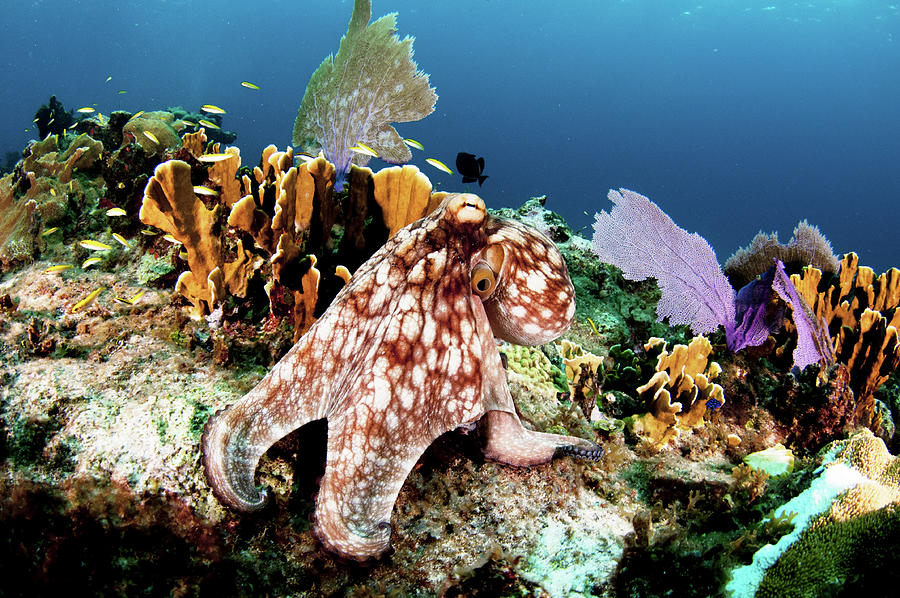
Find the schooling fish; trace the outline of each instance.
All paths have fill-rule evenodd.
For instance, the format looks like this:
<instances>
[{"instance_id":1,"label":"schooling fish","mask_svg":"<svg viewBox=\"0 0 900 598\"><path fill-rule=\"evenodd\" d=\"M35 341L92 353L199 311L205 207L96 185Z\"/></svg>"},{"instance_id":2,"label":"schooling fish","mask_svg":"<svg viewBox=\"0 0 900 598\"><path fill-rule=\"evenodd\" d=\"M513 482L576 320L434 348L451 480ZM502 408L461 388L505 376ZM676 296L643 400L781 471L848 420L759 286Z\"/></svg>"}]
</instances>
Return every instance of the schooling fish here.
<instances>
[{"instance_id":1,"label":"schooling fish","mask_svg":"<svg viewBox=\"0 0 900 598\"><path fill-rule=\"evenodd\" d=\"M216 114L226 114L225 110L215 105L208 104L201 106L201 110L205 112Z\"/></svg>"},{"instance_id":2,"label":"schooling fish","mask_svg":"<svg viewBox=\"0 0 900 598\"><path fill-rule=\"evenodd\" d=\"M488 176L483 174L484 166L485 162L483 157L477 157L473 154L463 152L459 152L456 159L456 164L458 172L462 175L462 183L478 182L480 187L484 181Z\"/></svg>"}]
</instances>

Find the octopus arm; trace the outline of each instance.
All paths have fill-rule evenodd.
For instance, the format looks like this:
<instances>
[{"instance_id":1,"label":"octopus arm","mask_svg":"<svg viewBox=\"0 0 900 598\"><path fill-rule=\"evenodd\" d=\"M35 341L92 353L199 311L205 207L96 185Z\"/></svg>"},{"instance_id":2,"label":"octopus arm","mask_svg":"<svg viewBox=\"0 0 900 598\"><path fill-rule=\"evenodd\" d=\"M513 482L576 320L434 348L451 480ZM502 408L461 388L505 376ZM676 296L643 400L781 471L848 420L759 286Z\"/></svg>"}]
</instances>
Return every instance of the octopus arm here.
<instances>
[{"instance_id":1,"label":"octopus arm","mask_svg":"<svg viewBox=\"0 0 900 598\"><path fill-rule=\"evenodd\" d=\"M203 463L208 483L214 494L222 503L238 511L251 512L260 510L266 505L267 489L258 489L254 482L256 468L261 457L274 443L295 429L311 421L325 417L328 405L323 402L303 401L296 398L300 389L322 385L316 375L322 373L310 367L308 373L302 365L312 351L311 342L315 334L311 329L263 379L259 384L237 403L210 417L205 426L201 442Z\"/></svg>"},{"instance_id":2,"label":"octopus arm","mask_svg":"<svg viewBox=\"0 0 900 598\"><path fill-rule=\"evenodd\" d=\"M428 435L403 433L399 435L382 421L375 421L370 411L362 407L329 419L326 468L316 500L313 533L322 545L331 552L361 561L379 558L390 550L391 527L390 523L391 513L398 494L411 469L433 439Z\"/></svg>"}]
</instances>

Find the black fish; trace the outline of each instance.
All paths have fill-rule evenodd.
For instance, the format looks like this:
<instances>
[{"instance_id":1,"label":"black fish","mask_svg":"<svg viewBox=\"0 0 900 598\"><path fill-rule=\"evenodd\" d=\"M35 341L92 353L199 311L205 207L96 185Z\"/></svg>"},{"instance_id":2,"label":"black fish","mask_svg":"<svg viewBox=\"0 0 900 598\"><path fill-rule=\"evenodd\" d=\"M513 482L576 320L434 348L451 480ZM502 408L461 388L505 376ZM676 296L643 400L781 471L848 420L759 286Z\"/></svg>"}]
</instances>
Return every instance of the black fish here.
<instances>
[{"instance_id":1,"label":"black fish","mask_svg":"<svg viewBox=\"0 0 900 598\"><path fill-rule=\"evenodd\" d=\"M468 183L477 181L480 187L488 176L482 174L484 167L484 157L477 157L473 154L463 152L459 152L456 159L456 164L457 170L462 176L462 183Z\"/></svg>"}]
</instances>

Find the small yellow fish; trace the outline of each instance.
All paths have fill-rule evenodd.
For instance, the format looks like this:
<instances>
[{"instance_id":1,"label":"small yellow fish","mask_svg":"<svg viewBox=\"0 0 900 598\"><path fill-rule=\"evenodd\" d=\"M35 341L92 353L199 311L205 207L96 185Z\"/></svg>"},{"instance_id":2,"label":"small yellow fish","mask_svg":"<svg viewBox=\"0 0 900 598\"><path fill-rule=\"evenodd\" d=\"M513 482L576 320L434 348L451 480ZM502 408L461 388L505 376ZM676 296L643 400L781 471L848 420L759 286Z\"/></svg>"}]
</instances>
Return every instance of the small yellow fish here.
<instances>
[{"instance_id":1,"label":"small yellow fish","mask_svg":"<svg viewBox=\"0 0 900 598\"><path fill-rule=\"evenodd\" d=\"M132 120L140 117L146 112L143 110L141 110L134 114L133 114L129 120Z\"/></svg>"},{"instance_id":2,"label":"small yellow fish","mask_svg":"<svg viewBox=\"0 0 900 598\"><path fill-rule=\"evenodd\" d=\"M208 113L217 114L226 114L226 111L218 106L208 104L201 106L201 110Z\"/></svg>"},{"instance_id":3,"label":"small yellow fish","mask_svg":"<svg viewBox=\"0 0 900 598\"><path fill-rule=\"evenodd\" d=\"M116 296L112 299L118 303L126 305L134 305L145 293L145 291L141 291L132 297L133 298L128 299Z\"/></svg>"},{"instance_id":4,"label":"small yellow fish","mask_svg":"<svg viewBox=\"0 0 900 598\"><path fill-rule=\"evenodd\" d=\"M123 209L118 207L114 207L106 211L106 215L110 217L124 216L128 213Z\"/></svg>"},{"instance_id":5,"label":"small yellow fish","mask_svg":"<svg viewBox=\"0 0 900 598\"><path fill-rule=\"evenodd\" d=\"M68 184L68 188L69 192L72 192L73 190L73 183L71 179Z\"/></svg>"},{"instance_id":6,"label":"small yellow fish","mask_svg":"<svg viewBox=\"0 0 900 598\"><path fill-rule=\"evenodd\" d=\"M77 303L71 308L71 312L74 313L90 305L105 289L104 287L100 287L90 293L83 299Z\"/></svg>"},{"instance_id":7,"label":"small yellow fish","mask_svg":"<svg viewBox=\"0 0 900 598\"><path fill-rule=\"evenodd\" d=\"M39 119L39 118L36 118L32 120L34 121L32 122L37 123Z\"/></svg>"},{"instance_id":8,"label":"small yellow fish","mask_svg":"<svg viewBox=\"0 0 900 598\"><path fill-rule=\"evenodd\" d=\"M123 236L118 233L112 233L113 238L125 247L130 249L131 247L130 243Z\"/></svg>"},{"instance_id":9,"label":"small yellow fish","mask_svg":"<svg viewBox=\"0 0 900 598\"><path fill-rule=\"evenodd\" d=\"M207 120L202 119L198 121L199 124L213 129L219 129L221 128L217 125Z\"/></svg>"},{"instance_id":10,"label":"small yellow fish","mask_svg":"<svg viewBox=\"0 0 900 598\"><path fill-rule=\"evenodd\" d=\"M187 125L196 127L197 125L198 124L194 122L189 120L183 119L182 118L182 122Z\"/></svg>"},{"instance_id":11,"label":"small yellow fish","mask_svg":"<svg viewBox=\"0 0 900 598\"><path fill-rule=\"evenodd\" d=\"M193 190L196 194L210 196L214 197L219 195L219 192L202 185L193 186Z\"/></svg>"},{"instance_id":12,"label":"small yellow fish","mask_svg":"<svg viewBox=\"0 0 900 598\"><path fill-rule=\"evenodd\" d=\"M178 255L178 257L184 260L187 260L188 258L189 257L187 252L185 251L181 251Z\"/></svg>"},{"instance_id":13,"label":"small yellow fish","mask_svg":"<svg viewBox=\"0 0 900 598\"><path fill-rule=\"evenodd\" d=\"M77 110L77 112L86 114L95 112L95 108L91 107L82 107Z\"/></svg>"},{"instance_id":14,"label":"small yellow fish","mask_svg":"<svg viewBox=\"0 0 900 598\"><path fill-rule=\"evenodd\" d=\"M158 232L151 229L141 229L140 233L146 236L155 236L159 234Z\"/></svg>"},{"instance_id":15,"label":"small yellow fish","mask_svg":"<svg viewBox=\"0 0 900 598\"><path fill-rule=\"evenodd\" d=\"M59 230L59 228L57 227L53 227L49 229L48 229L41 234L41 236L45 237L50 235Z\"/></svg>"},{"instance_id":16,"label":"small yellow fish","mask_svg":"<svg viewBox=\"0 0 900 598\"><path fill-rule=\"evenodd\" d=\"M106 81L107 83L111 81L112 80L112 76L108 76L106 79Z\"/></svg>"},{"instance_id":17,"label":"small yellow fish","mask_svg":"<svg viewBox=\"0 0 900 598\"><path fill-rule=\"evenodd\" d=\"M204 154L197 159L202 162L212 162L210 163L219 162L233 157L236 155L229 153L217 153L213 154Z\"/></svg>"},{"instance_id":18,"label":"small yellow fish","mask_svg":"<svg viewBox=\"0 0 900 598\"><path fill-rule=\"evenodd\" d=\"M74 268L74 266L69 264L60 264L51 266L44 270L44 273L58 273L64 271L68 269Z\"/></svg>"},{"instance_id":19,"label":"small yellow fish","mask_svg":"<svg viewBox=\"0 0 900 598\"><path fill-rule=\"evenodd\" d=\"M117 188L120 189L125 189L126 186L125 183L120 181L117 185Z\"/></svg>"},{"instance_id":20,"label":"small yellow fish","mask_svg":"<svg viewBox=\"0 0 900 598\"><path fill-rule=\"evenodd\" d=\"M87 249L94 250L109 250L113 248L109 245L95 240L87 239L79 242L79 245Z\"/></svg>"},{"instance_id":21,"label":"small yellow fish","mask_svg":"<svg viewBox=\"0 0 900 598\"><path fill-rule=\"evenodd\" d=\"M86 269L95 264L99 263L103 260L98 257L92 257L85 260L82 264L81 269Z\"/></svg>"},{"instance_id":22,"label":"small yellow fish","mask_svg":"<svg viewBox=\"0 0 900 598\"><path fill-rule=\"evenodd\" d=\"M379 156L375 150L361 142L358 141L356 145L349 148L348 149L353 152L377 158Z\"/></svg>"},{"instance_id":23,"label":"small yellow fish","mask_svg":"<svg viewBox=\"0 0 900 598\"><path fill-rule=\"evenodd\" d=\"M49 191L51 195L55 197L57 194L55 189L51 187Z\"/></svg>"},{"instance_id":24,"label":"small yellow fish","mask_svg":"<svg viewBox=\"0 0 900 598\"><path fill-rule=\"evenodd\" d=\"M259 90L260 88L259 86L247 81L242 81L241 84L243 87L254 90Z\"/></svg>"},{"instance_id":25,"label":"small yellow fish","mask_svg":"<svg viewBox=\"0 0 900 598\"><path fill-rule=\"evenodd\" d=\"M129 93L125 90L119 90L118 89L117 94L122 95L122 94L126 94Z\"/></svg>"},{"instance_id":26,"label":"small yellow fish","mask_svg":"<svg viewBox=\"0 0 900 598\"><path fill-rule=\"evenodd\" d=\"M143 135L145 136L157 145L161 145L157 137L152 133L148 131L143 131Z\"/></svg>"},{"instance_id":27,"label":"small yellow fish","mask_svg":"<svg viewBox=\"0 0 900 598\"><path fill-rule=\"evenodd\" d=\"M435 158L427 158L426 162L436 168L448 174L453 174L452 170L439 160Z\"/></svg>"},{"instance_id":28,"label":"small yellow fish","mask_svg":"<svg viewBox=\"0 0 900 598\"><path fill-rule=\"evenodd\" d=\"M71 129L75 128L78 124L77 122L67 127L67 129Z\"/></svg>"},{"instance_id":29,"label":"small yellow fish","mask_svg":"<svg viewBox=\"0 0 900 598\"><path fill-rule=\"evenodd\" d=\"M53 123L55 122L55 118L51 118L48 122L47 124L48 126Z\"/></svg>"},{"instance_id":30,"label":"small yellow fish","mask_svg":"<svg viewBox=\"0 0 900 598\"><path fill-rule=\"evenodd\" d=\"M413 148L424 151L424 146L419 142L413 139L409 138L404 138L403 140L405 144Z\"/></svg>"},{"instance_id":31,"label":"small yellow fish","mask_svg":"<svg viewBox=\"0 0 900 598\"><path fill-rule=\"evenodd\" d=\"M305 153L299 153L295 155L295 158L305 163L311 161L315 159L315 157Z\"/></svg>"},{"instance_id":32,"label":"small yellow fish","mask_svg":"<svg viewBox=\"0 0 900 598\"><path fill-rule=\"evenodd\" d=\"M170 242L170 243L177 244L181 244L181 241L177 240L175 237L170 234L163 235L163 239Z\"/></svg>"}]
</instances>

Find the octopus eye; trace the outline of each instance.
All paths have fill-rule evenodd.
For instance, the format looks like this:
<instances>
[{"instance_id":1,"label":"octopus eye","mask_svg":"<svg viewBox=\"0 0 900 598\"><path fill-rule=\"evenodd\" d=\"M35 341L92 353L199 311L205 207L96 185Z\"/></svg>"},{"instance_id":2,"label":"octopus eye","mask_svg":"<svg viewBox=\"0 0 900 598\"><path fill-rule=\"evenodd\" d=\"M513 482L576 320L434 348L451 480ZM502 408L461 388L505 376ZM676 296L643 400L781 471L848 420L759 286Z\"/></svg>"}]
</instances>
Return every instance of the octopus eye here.
<instances>
[{"instance_id":1,"label":"octopus eye","mask_svg":"<svg viewBox=\"0 0 900 598\"><path fill-rule=\"evenodd\" d=\"M473 269L471 279L472 290L483 299L488 298L496 287L497 281L495 273L488 264L483 262L476 265Z\"/></svg>"}]
</instances>

